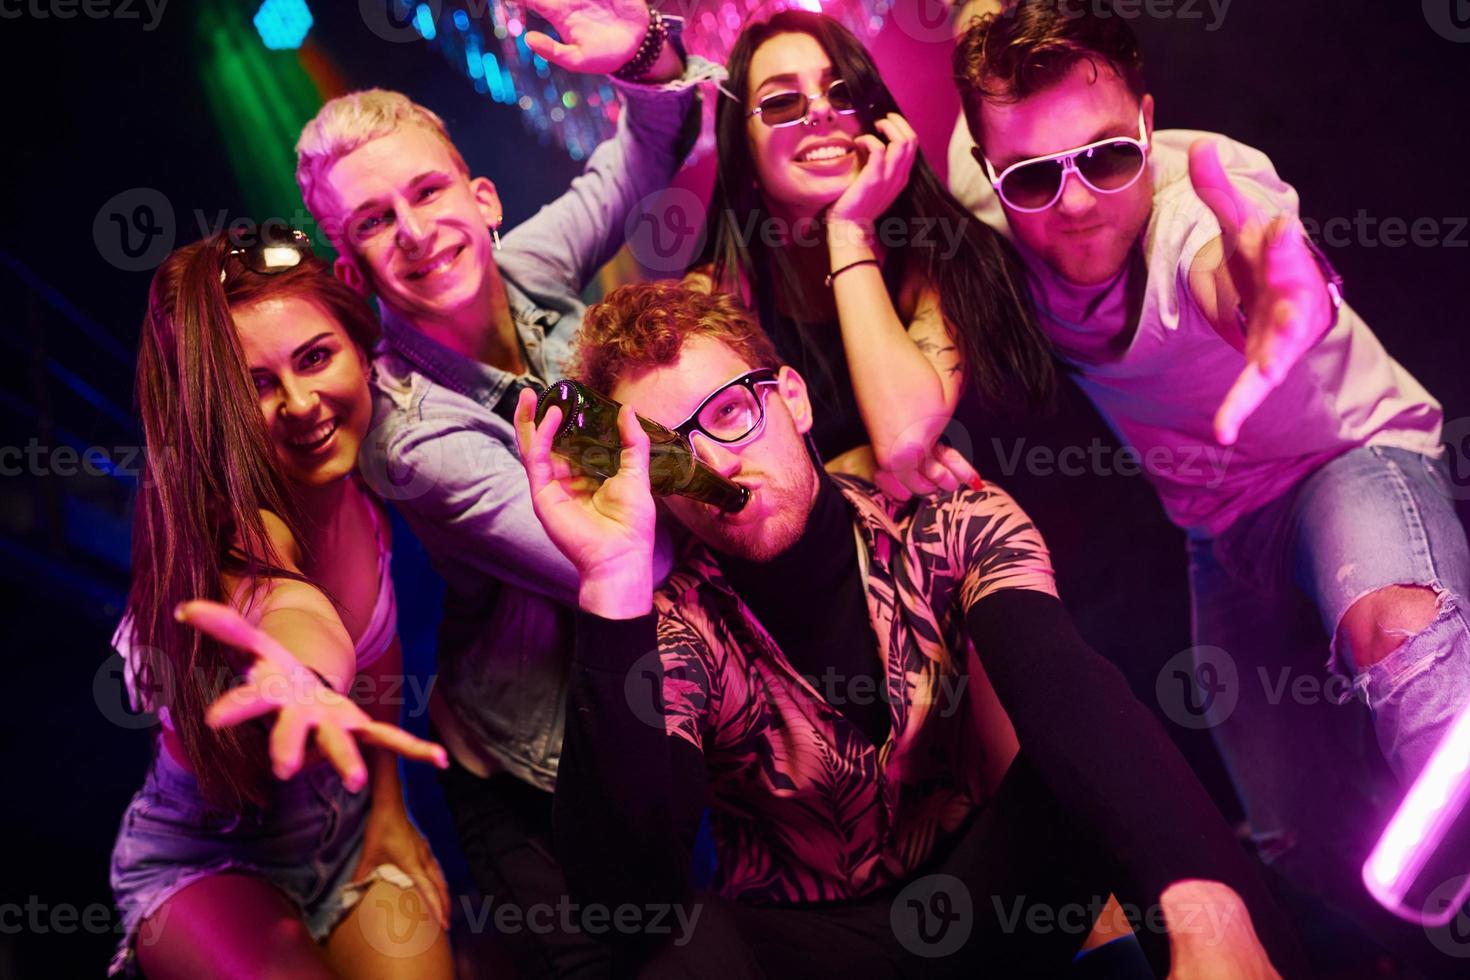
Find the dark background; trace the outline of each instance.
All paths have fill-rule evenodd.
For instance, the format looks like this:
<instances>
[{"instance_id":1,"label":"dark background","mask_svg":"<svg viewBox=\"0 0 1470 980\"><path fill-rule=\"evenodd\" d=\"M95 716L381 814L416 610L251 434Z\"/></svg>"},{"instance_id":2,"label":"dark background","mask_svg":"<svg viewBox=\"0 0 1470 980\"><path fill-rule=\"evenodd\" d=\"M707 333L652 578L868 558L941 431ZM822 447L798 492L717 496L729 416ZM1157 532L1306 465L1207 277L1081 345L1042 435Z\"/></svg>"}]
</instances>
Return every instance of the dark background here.
<instances>
[{"instance_id":1,"label":"dark background","mask_svg":"<svg viewBox=\"0 0 1470 980\"><path fill-rule=\"evenodd\" d=\"M236 145L203 97L192 66L202 41L188 0L174 0L152 33L136 21L40 18L15 5L0 20L0 82L9 137L0 156L6 179L0 230L0 447L48 446L47 461L65 463L53 448L101 446L119 467L138 440L130 418L132 359L150 272L119 270L94 238L94 223L107 201L134 188L156 188L173 206L177 246L199 237L194 214L248 216L254 200L239 184L224 145ZM1301 193L1308 218L1436 219L1441 237L1459 228L1458 245L1388 247L1374 235L1329 250L1353 302L1396 357L1441 400L1461 439L1470 404L1465 378L1464 303L1470 271L1464 94L1470 78L1470 36L1454 42L1430 27L1433 2L1235 0L1217 31L1203 3L1200 18L1141 16L1132 21L1143 42L1159 127L1221 131L1264 150ZM107 642L126 592L130 481L126 476L61 476L26 466L21 474L0 476L0 564L8 709L0 713L0 743L4 748L0 903L44 905L42 930L13 911L0 918L0 976L95 975L103 969L116 937L46 918L60 908L111 907L106 868L118 817L143 777L152 735L123 710ZM1072 395L1059 417L1000 427L968 415L983 472L1010 488L1041 526L1054 552L1064 596L1090 642L1125 668L1140 697L1151 706L1159 666L1190 644L1182 543L1142 478L1001 476L990 438L1058 447L1112 439L1084 401ZM395 87L443 114L473 171L495 178L512 226L565 187L579 165L526 132L516 109L492 104L425 44L387 44L364 29L356 4L317 2L312 41L330 56L348 87ZM881 67L922 135L927 156L941 172L956 106L943 45L915 39L890 24L874 45ZM400 521L395 568L404 637L412 669L430 672L439 587ZM463 873L432 777L413 769L410 792L447 868L463 888ZM1169 726L1230 815L1235 806L1205 737ZM687 187L707 187L708 167L680 175ZM1194 10L1182 0L1152 10ZM1470 468L1454 457L1461 485Z\"/></svg>"}]
</instances>

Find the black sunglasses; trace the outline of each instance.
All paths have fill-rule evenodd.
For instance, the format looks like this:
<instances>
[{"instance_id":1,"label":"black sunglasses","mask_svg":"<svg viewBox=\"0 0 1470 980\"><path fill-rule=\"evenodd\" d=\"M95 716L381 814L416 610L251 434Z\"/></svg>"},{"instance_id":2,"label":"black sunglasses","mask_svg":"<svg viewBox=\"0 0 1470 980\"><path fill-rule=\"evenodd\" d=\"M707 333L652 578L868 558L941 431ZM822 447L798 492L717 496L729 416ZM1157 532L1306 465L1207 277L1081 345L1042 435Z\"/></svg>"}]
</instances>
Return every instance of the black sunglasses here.
<instances>
[{"instance_id":1,"label":"black sunglasses","mask_svg":"<svg viewBox=\"0 0 1470 980\"><path fill-rule=\"evenodd\" d=\"M831 82L826 91L808 94L793 90L769 94L759 100L757 107L747 113L747 117L759 116L762 122L772 128L779 128L799 123L806 124L812 103L815 99L824 95L832 111L839 115L853 115L858 108L847 82L840 78Z\"/></svg>"},{"instance_id":2,"label":"black sunglasses","mask_svg":"<svg viewBox=\"0 0 1470 980\"><path fill-rule=\"evenodd\" d=\"M302 231L278 222L267 222L263 224L230 231L228 239L231 246L224 256L257 273L268 275L279 273L295 267L315 255L310 238ZM222 284L227 278L227 268L222 266L220 277Z\"/></svg>"}]
</instances>

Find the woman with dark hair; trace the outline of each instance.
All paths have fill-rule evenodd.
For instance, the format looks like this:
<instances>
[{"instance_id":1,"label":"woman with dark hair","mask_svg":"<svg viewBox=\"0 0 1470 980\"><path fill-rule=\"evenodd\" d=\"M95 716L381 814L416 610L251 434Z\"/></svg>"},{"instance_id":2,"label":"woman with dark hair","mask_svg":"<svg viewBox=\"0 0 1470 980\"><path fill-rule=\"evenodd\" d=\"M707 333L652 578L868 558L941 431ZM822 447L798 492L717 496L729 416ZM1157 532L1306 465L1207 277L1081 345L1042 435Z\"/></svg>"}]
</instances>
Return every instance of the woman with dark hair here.
<instances>
[{"instance_id":1,"label":"woman with dark hair","mask_svg":"<svg viewBox=\"0 0 1470 980\"><path fill-rule=\"evenodd\" d=\"M1019 259L1001 235L977 221L945 191L921 156L915 136L862 44L833 18L793 8L743 30L728 61L729 87L716 115L718 162L705 248L690 279L743 295L785 360L806 377L817 408L816 446L829 468L875 480L889 494L925 493L979 481L976 473L957 451L939 443L967 381L991 404L1044 403L1051 397L1054 362L1034 321Z\"/></svg>"},{"instance_id":2,"label":"woman with dark hair","mask_svg":"<svg viewBox=\"0 0 1470 980\"><path fill-rule=\"evenodd\" d=\"M443 750L394 728L397 707L370 699L401 668L386 513L355 475L357 451L372 418L367 364L378 326L370 308L336 278L300 232L266 229L250 237L217 235L170 254L154 276L141 335L135 390L147 448L133 528L133 578L126 616L113 641L127 660L129 686L139 707L157 711L162 728L148 777L123 817L112 859L111 884L127 928L111 973L141 971L150 977L245 976L450 976L447 886L432 853L405 811L394 752L445 765ZM260 723L238 724L274 708L280 713L270 737ZM353 737L372 745L370 779ZM339 692L369 691L361 708ZM315 729L315 749L302 755L306 733Z\"/></svg>"}]
</instances>

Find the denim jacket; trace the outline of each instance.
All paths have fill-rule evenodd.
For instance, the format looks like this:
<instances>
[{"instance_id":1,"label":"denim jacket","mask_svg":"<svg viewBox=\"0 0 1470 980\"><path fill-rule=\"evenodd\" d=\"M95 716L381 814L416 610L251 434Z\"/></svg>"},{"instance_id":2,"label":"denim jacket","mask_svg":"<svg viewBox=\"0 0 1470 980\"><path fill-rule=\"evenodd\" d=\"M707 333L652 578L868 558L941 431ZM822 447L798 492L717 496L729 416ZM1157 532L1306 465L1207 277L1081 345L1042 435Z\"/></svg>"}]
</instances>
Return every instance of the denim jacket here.
<instances>
[{"instance_id":1,"label":"denim jacket","mask_svg":"<svg viewBox=\"0 0 1470 980\"><path fill-rule=\"evenodd\" d=\"M578 578L574 568L550 541L535 515L511 424L492 410L514 378L508 373L463 356L429 339L385 307L383 340L374 356L374 422L360 457L369 484L399 509L449 586L439 638L437 696L443 698L451 716L444 739L461 764L480 774L497 767L545 790L552 789L561 750L567 673ZM659 86L617 84L625 103L615 136L598 147L568 191L505 236L495 256L527 363L546 382L560 377L585 310L581 295L588 282L622 245L625 223L644 197L667 186L699 131L697 82L723 75L721 68L692 56L681 79ZM662 541L654 563L660 580L672 565L672 548Z\"/></svg>"}]
</instances>

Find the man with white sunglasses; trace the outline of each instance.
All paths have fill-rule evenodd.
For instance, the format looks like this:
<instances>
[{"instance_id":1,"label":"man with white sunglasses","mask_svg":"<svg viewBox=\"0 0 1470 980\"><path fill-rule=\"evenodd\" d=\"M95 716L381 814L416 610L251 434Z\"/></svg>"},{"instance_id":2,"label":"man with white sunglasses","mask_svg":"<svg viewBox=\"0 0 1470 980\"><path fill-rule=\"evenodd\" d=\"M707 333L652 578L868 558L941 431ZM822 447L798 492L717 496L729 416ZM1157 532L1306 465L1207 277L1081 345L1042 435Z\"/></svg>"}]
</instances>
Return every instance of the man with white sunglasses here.
<instances>
[{"instance_id":1,"label":"man with white sunglasses","mask_svg":"<svg viewBox=\"0 0 1470 980\"><path fill-rule=\"evenodd\" d=\"M1412 782L1440 743L1470 687L1470 629L1461 611L1470 575L1465 533L1455 514L1441 449L1441 406L1387 351L1343 298L1343 282L1301 229L1297 196L1261 152L1212 133L1153 130L1154 101L1144 88L1139 47L1124 19L1047 0L1023 0L972 22L959 40L954 61L966 125L951 144L951 189L981 217L1008 231L1028 264L1042 327L1120 439L1137 452L1170 518L1188 533L1196 665L1204 712L1244 803L1255 843L1288 876L1371 911L1357 876L1367 846L1401 791L1372 800L1373 775L1385 759L1402 786ZM1282 697L1260 678L1320 674L1324 662L1367 707ZM1364 751L1370 715L1381 754ZM1212 698L1228 675L1229 697ZM1198 462L1225 455L1222 468Z\"/></svg>"}]
</instances>

